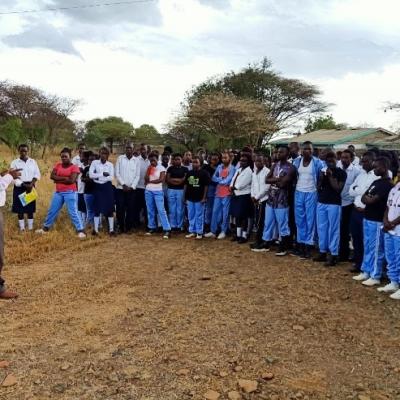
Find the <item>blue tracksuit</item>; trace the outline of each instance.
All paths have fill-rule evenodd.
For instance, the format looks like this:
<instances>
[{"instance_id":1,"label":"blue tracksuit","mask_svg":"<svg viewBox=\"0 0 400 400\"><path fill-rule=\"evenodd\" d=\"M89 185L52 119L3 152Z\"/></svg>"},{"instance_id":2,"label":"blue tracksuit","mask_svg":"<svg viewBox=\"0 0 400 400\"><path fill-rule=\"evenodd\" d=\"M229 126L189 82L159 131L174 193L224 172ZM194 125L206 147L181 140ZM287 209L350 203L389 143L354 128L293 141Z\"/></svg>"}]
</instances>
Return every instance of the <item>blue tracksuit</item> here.
<instances>
[{"instance_id":1,"label":"blue tracksuit","mask_svg":"<svg viewBox=\"0 0 400 400\"><path fill-rule=\"evenodd\" d=\"M276 238L276 231L278 231L279 236L282 237L289 236L290 234L289 223L289 208L274 208L267 204L266 207L265 212L264 229L262 239L267 242L271 241Z\"/></svg>"},{"instance_id":2,"label":"blue tracksuit","mask_svg":"<svg viewBox=\"0 0 400 400\"><path fill-rule=\"evenodd\" d=\"M189 222L189 232L194 233L199 235L203 235L204 227L204 221L205 203L197 202L187 201L188 216Z\"/></svg>"},{"instance_id":3,"label":"blue tracksuit","mask_svg":"<svg viewBox=\"0 0 400 400\"><path fill-rule=\"evenodd\" d=\"M389 233L384 233L384 245L385 257L388 264L387 269L388 278L393 282L400 284L400 236L396 236Z\"/></svg>"},{"instance_id":4,"label":"blue tracksuit","mask_svg":"<svg viewBox=\"0 0 400 400\"><path fill-rule=\"evenodd\" d=\"M211 225L212 216L216 190L216 186L212 185L211 184L208 188L207 197L207 201L205 207L205 224L207 225Z\"/></svg>"},{"instance_id":5,"label":"blue tracksuit","mask_svg":"<svg viewBox=\"0 0 400 400\"><path fill-rule=\"evenodd\" d=\"M297 242L308 245L314 245L314 240L316 224L317 194L316 190L319 176L323 166L321 160L316 157L312 157L311 164L312 162L312 171L314 179L315 188L315 192L302 192L298 190L295 191L294 208L295 219L297 230ZM293 165L298 173L303 157L298 157L293 161Z\"/></svg>"},{"instance_id":6,"label":"blue tracksuit","mask_svg":"<svg viewBox=\"0 0 400 400\"><path fill-rule=\"evenodd\" d=\"M67 192L55 192L53 195L47 215L44 224L44 228L50 228L54 223L56 219L64 204L66 205L68 213L72 222L78 232L84 229L83 223L78 213L78 196L77 192L73 191L69 191Z\"/></svg>"},{"instance_id":7,"label":"blue tracksuit","mask_svg":"<svg viewBox=\"0 0 400 400\"><path fill-rule=\"evenodd\" d=\"M364 255L361 267L361 271L366 273L373 279L381 279L384 260L384 234L382 229L383 223L369 220L365 218L363 223L364 229Z\"/></svg>"},{"instance_id":8,"label":"blue tracksuit","mask_svg":"<svg viewBox=\"0 0 400 400\"><path fill-rule=\"evenodd\" d=\"M169 220L172 228L177 228L181 229L183 225L185 208L184 210L184 189L170 189L170 187L167 191L168 204L169 216Z\"/></svg>"},{"instance_id":9,"label":"blue tracksuit","mask_svg":"<svg viewBox=\"0 0 400 400\"><path fill-rule=\"evenodd\" d=\"M147 210L148 218L148 228L153 230L157 228L157 213L159 217L162 227L164 231L170 231L171 229L167 216L167 214L164 205L164 194L163 190L152 191L145 189L145 198Z\"/></svg>"},{"instance_id":10,"label":"blue tracksuit","mask_svg":"<svg viewBox=\"0 0 400 400\"><path fill-rule=\"evenodd\" d=\"M321 253L325 253L330 252L332 256L338 256L339 252L340 232L341 206L335 204L331 204L317 203L317 226L319 245L319 249Z\"/></svg>"},{"instance_id":11,"label":"blue tracksuit","mask_svg":"<svg viewBox=\"0 0 400 400\"><path fill-rule=\"evenodd\" d=\"M236 171L235 167L231 165L228 168L228 175L225 177L221 177L221 172L224 168L223 164L219 164L212 178L213 182L217 183L216 191L216 195L214 199L214 202L210 228L212 233L216 234L219 226L220 226L222 232L227 233L229 229L229 214L231 197L230 195L223 197L218 197L218 185L229 186L231 182Z\"/></svg>"}]
</instances>

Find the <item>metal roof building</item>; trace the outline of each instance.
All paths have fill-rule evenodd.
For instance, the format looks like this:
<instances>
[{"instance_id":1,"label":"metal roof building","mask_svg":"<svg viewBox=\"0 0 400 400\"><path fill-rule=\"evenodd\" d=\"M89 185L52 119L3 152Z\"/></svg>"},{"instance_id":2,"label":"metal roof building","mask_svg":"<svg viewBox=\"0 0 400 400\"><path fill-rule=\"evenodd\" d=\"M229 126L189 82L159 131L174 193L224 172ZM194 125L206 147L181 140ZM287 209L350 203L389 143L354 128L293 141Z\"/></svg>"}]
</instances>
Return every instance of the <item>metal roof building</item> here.
<instances>
[{"instance_id":1,"label":"metal roof building","mask_svg":"<svg viewBox=\"0 0 400 400\"><path fill-rule=\"evenodd\" d=\"M321 148L324 147L331 147L337 149L344 149L350 144L354 145L356 149L364 149L376 146L381 148L392 145L397 147L394 149L400 149L400 135L398 135L382 128L356 128L354 129L325 129L319 130L289 138L282 139L278 139L272 144L288 144L294 141L301 143L307 141L311 141L315 147Z\"/></svg>"}]
</instances>

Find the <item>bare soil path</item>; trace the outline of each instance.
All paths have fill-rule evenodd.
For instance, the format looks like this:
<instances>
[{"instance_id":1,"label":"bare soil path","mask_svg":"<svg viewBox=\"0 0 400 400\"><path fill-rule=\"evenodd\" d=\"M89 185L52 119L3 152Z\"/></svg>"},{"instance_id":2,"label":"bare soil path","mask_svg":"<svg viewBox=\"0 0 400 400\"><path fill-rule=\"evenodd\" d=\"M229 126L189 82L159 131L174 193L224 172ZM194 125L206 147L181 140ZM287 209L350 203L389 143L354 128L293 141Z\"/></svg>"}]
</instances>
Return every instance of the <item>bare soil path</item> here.
<instances>
[{"instance_id":1,"label":"bare soil path","mask_svg":"<svg viewBox=\"0 0 400 400\"><path fill-rule=\"evenodd\" d=\"M10 366L0 369L0 382L8 374L16 375L17 385L0 388L0 399L95 399L170 400L203 399L208 389L220 393L219 400L228 399L228 391L238 391L242 399L400 399L400 304L351 280L345 265L329 270L311 262L300 262L292 257L278 258L271 254L253 254L248 248L227 242L187 240L177 236L168 241L137 234L99 242L91 247L73 252L50 253L42 262L7 267L5 276L22 295L16 302L0 302L0 360L9 360ZM237 386L239 378L258 382L256 391L247 394ZM261 378L266 371L275 377L268 381Z\"/></svg>"}]
</instances>

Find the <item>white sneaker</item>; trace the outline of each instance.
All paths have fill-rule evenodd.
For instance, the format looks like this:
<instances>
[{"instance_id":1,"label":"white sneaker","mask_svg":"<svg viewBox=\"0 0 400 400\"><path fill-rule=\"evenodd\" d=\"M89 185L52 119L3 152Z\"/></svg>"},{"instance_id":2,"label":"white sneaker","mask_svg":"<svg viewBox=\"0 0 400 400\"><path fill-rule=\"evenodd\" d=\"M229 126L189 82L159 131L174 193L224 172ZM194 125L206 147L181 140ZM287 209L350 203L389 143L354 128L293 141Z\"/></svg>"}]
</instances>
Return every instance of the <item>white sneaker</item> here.
<instances>
[{"instance_id":1,"label":"white sneaker","mask_svg":"<svg viewBox=\"0 0 400 400\"><path fill-rule=\"evenodd\" d=\"M79 239L83 239L86 238L86 234L83 232L79 232L77 236L78 236Z\"/></svg>"},{"instance_id":2,"label":"white sneaker","mask_svg":"<svg viewBox=\"0 0 400 400\"><path fill-rule=\"evenodd\" d=\"M41 228L42 229L38 229L34 232L37 234L46 234L49 232L45 230Z\"/></svg>"},{"instance_id":3,"label":"white sneaker","mask_svg":"<svg viewBox=\"0 0 400 400\"><path fill-rule=\"evenodd\" d=\"M199 234L197 234L196 239L196 240L200 240L203 239L203 235Z\"/></svg>"},{"instance_id":4,"label":"white sneaker","mask_svg":"<svg viewBox=\"0 0 400 400\"><path fill-rule=\"evenodd\" d=\"M353 277L352 279L358 281L364 281L368 279L369 277L370 276L366 273L363 272L358 275Z\"/></svg>"},{"instance_id":5,"label":"white sneaker","mask_svg":"<svg viewBox=\"0 0 400 400\"><path fill-rule=\"evenodd\" d=\"M215 238L216 236L213 232L209 232L205 234L204 237L207 238Z\"/></svg>"},{"instance_id":6,"label":"white sneaker","mask_svg":"<svg viewBox=\"0 0 400 400\"><path fill-rule=\"evenodd\" d=\"M189 239L190 238L194 238L196 235L194 233L190 233L188 234L184 237Z\"/></svg>"},{"instance_id":7,"label":"white sneaker","mask_svg":"<svg viewBox=\"0 0 400 400\"><path fill-rule=\"evenodd\" d=\"M362 282L363 285L371 287L377 285L379 285L381 283L380 280L376 279L370 278Z\"/></svg>"},{"instance_id":8,"label":"white sneaker","mask_svg":"<svg viewBox=\"0 0 400 400\"><path fill-rule=\"evenodd\" d=\"M397 292L395 291L399 290L399 285L397 283L393 282L390 283L383 287L379 287L377 290L380 292L388 293L391 292Z\"/></svg>"},{"instance_id":9,"label":"white sneaker","mask_svg":"<svg viewBox=\"0 0 400 400\"><path fill-rule=\"evenodd\" d=\"M400 300L400 289L398 290L394 293L389 296L391 299Z\"/></svg>"},{"instance_id":10,"label":"white sneaker","mask_svg":"<svg viewBox=\"0 0 400 400\"><path fill-rule=\"evenodd\" d=\"M226 238L226 234L224 232L220 232L220 233L217 238L218 240L222 240Z\"/></svg>"}]
</instances>

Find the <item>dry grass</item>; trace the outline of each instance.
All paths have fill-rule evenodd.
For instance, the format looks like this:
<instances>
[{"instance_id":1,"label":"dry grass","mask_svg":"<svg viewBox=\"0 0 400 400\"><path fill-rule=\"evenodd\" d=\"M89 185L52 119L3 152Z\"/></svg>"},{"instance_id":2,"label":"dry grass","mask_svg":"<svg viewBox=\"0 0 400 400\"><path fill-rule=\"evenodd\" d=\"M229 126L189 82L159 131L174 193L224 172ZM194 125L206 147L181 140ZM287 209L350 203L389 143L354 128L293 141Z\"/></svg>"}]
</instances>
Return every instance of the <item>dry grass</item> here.
<instances>
[{"instance_id":1,"label":"dry grass","mask_svg":"<svg viewBox=\"0 0 400 400\"><path fill-rule=\"evenodd\" d=\"M30 262L41 259L50 253L68 249L81 250L98 244L106 239L98 238L94 239L89 236L86 240L81 241L76 238L76 233L64 207L50 234L41 236L31 232L19 233L17 218L15 214L11 213L12 197L12 188L10 187L8 191L6 205L3 209L6 221L5 228L5 236L6 244L5 248L7 264L18 264ZM53 154L45 161L41 160L37 160L42 174L42 178L37 186L39 197L37 203L37 212L35 216L35 229L40 228L45 218L52 195L55 189L55 185L49 178L53 166L59 159L58 155ZM9 164L13 156L3 150L2 155L7 154L6 160Z\"/></svg>"}]
</instances>

